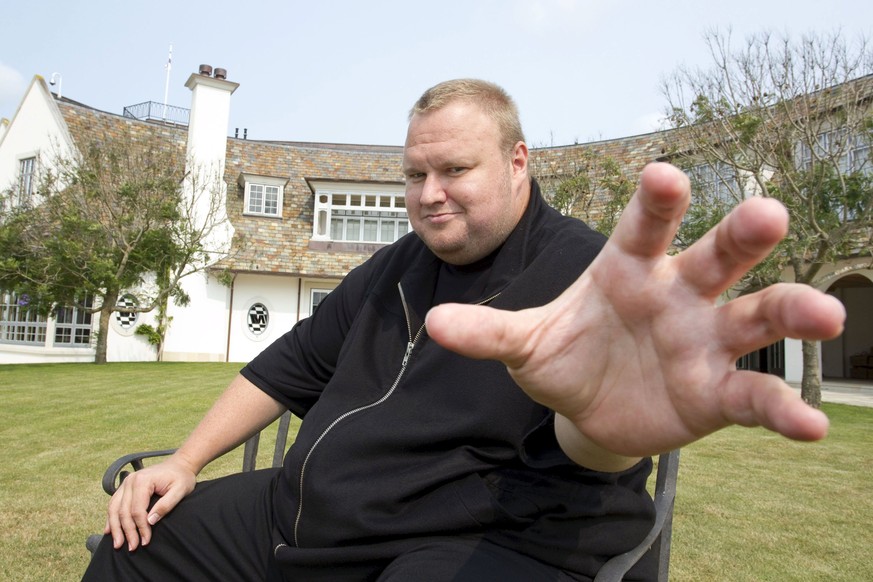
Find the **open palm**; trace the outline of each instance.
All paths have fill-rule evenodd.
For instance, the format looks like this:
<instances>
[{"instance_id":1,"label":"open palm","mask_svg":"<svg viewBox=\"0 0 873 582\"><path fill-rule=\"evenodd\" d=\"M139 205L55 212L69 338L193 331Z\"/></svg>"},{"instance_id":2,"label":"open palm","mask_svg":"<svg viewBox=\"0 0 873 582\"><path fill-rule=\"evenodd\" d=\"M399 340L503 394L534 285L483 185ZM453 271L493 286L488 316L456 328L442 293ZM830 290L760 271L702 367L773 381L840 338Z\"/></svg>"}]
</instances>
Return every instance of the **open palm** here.
<instances>
[{"instance_id":1,"label":"open palm","mask_svg":"<svg viewBox=\"0 0 873 582\"><path fill-rule=\"evenodd\" d=\"M583 275L556 300L544 307L509 313L485 307L446 305L433 309L427 319L429 335L448 348L472 357L502 360L518 384L534 399L566 417L583 436L612 453L629 456L651 455L681 446L731 424L761 425L795 439L814 440L826 435L828 423L825 415L807 406L782 380L774 376L734 369L737 357L785 337L824 339L840 334L845 314L840 302L807 286L780 284L717 306L719 296L773 249L787 231L787 214L777 201L760 198L748 199L697 243L677 256L665 255L690 200L690 183L683 173L668 164L651 164L643 172L638 190L605 248Z\"/></svg>"}]
</instances>

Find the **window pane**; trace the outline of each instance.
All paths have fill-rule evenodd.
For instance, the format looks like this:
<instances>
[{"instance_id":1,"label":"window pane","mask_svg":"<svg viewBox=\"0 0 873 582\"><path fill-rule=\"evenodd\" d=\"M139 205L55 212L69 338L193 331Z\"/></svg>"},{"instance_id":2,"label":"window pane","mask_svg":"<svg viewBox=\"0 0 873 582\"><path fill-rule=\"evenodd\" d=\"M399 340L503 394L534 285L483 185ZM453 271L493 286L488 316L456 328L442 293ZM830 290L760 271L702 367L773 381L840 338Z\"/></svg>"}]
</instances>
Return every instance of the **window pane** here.
<instances>
[{"instance_id":1,"label":"window pane","mask_svg":"<svg viewBox=\"0 0 873 582\"><path fill-rule=\"evenodd\" d=\"M37 313L36 304L32 304L29 296L6 292L0 294L0 335L0 341L15 343L40 344L45 342L47 322L46 318Z\"/></svg>"},{"instance_id":2,"label":"window pane","mask_svg":"<svg viewBox=\"0 0 873 582\"><path fill-rule=\"evenodd\" d=\"M382 224L379 242L393 242L395 239L395 231L396 221L390 220L384 220Z\"/></svg>"},{"instance_id":3,"label":"window pane","mask_svg":"<svg viewBox=\"0 0 873 582\"><path fill-rule=\"evenodd\" d=\"M251 184L250 187L249 201L248 212L261 212L263 207L263 186Z\"/></svg>"},{"instance_id":4,"label":"window pane","mask_svg":"<svg viewBox=\"0 0 873 582\"><path fill-rule=\"evenodd\" d=\"M332 240L344 240L343 228L344 224L344 220L339 217L333 217L331 224L331 234L330 236Z\"/></svg>"},{"instance_id":5,"label":"window pane","mask_svg":"<svg viewBox=\"0 0 873 582\"><path fill-rule=\"evenodd\" d=\"M361 241L361 224L360 219L351 218L346 220L346 225L345 240L350 241Z\"/></svg>"},{"instance_id":6,"label":"window pane","mask_svg":"<svg viewBox=\"0 0 873 582\"><path fill-rule=\"evenodd\" d=\"M312 315L320 304L327 296L331 292L328 290L324 290L314 289L311 293L311 298L310 315Z\"/></svg>"},{"instance_id":7,"label":"window pane","mask_svg":"<svg viewBox=\"0 0 873 582\"><path fill-rule=\"evenodd\" d=\"M276 187L268 186L266 190L264 209L264 213L268 214L277 215L278 213L278 207L279 189Z\"/></svg>"},{"instance_id":8,"label":"window pane","mask_svg":"<svg viewBox=\"0 0 873 582\"><path fill-rule=\"evenodd\" d=\"M61 307L57 309L55 340L55 345L80 346L86 346L90 344L92 314L88 311L92 304L92 298L88 296L82 305Z\"/></svg>"},{"instance_id":9,"label":"window pane","mask_svg":"<svg viewBox=\"0 0 873 582\"><path fill-rule=\"evenodd\" d=\"M364 220L364 231L362 240L369 242L377 242L378 220Z\"/></svg>"}]
</instances>

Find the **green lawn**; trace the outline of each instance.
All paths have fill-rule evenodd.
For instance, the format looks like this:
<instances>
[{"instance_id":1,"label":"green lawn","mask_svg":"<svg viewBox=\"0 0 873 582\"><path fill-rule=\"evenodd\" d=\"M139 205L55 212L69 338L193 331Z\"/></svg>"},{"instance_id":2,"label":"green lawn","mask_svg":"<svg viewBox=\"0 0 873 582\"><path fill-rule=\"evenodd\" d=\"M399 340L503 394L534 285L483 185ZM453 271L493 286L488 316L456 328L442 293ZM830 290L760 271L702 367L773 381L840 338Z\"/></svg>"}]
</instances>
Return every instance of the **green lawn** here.
<instances>
[{"instance_id":1,"label":"green lawn","mask_svg":"<svg viewBox=\"0 0 873 582\"><path fill-rule=\"evenodd\" d=\"M77 364L0 366L0 431L4 450L0 462L0 581L78 580L88 561L84 538L102 529L106 500L98 482L107 464L125 452L176 447L237 371L239 364ZM832 420L831 436L821 444L796 444L761 430L729 429L682 450L674 530L672 572L673 580L867 580L873 572L873 408L824 405ZM205 478L239 469L242 453L235 451L206 469ZM262 450L262 464L269 463L270 450Z\"/></svg>"}]
</instances>

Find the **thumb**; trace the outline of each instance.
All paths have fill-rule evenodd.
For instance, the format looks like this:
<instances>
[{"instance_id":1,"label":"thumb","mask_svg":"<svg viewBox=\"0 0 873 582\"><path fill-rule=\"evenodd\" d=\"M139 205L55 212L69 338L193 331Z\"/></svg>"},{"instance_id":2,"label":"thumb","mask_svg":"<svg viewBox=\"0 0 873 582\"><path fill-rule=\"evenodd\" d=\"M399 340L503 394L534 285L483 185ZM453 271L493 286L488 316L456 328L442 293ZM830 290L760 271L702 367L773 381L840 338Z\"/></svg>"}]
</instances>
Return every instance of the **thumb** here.
<instances>
[{"instance_id":1,"label":"thumb","mask_svg":"<svg viewBox=\"0 0 873 582\"><path fill-rule=\"evenodd\" d=\"M500 360L511 368L519 367L525 359L526 342L530 335L528 322L521 312L511 312L488 307L456 304L444 304L430 310L425 321L428 335L445 348L471 358Z\"/></svg>"},{"instance_id":2,"label":"thumb","mask_svg":"<svg viewBox=\"0 0 873 582\"><path fill-rule=\"evenodd\" d=\"M189 492L185 487L170 487L164 495L160 497L150 510L147 519L148 523L153 526L165 516L173 510L176 506Z\"/></svg>"}]
</instances>

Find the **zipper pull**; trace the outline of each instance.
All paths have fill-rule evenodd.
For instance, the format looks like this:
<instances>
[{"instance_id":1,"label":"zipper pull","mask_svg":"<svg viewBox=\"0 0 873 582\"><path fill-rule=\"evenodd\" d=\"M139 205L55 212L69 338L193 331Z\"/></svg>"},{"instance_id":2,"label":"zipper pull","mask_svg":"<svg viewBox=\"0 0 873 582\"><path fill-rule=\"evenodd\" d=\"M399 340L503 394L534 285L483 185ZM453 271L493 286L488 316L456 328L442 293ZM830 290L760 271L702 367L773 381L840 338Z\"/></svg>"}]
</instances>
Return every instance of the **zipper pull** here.
<instances>
[{"instance_id":1,"label":"zipper pull","mask_svg":"<svg viewBox=\"0 0 873 582\"><path fill-rule=\"evenodd\" d=\"M415 344L413 343L415 342L408 342L406 351L402 362L402 366L405 368L409 359Z\"/></svg>"}]
</instances>

